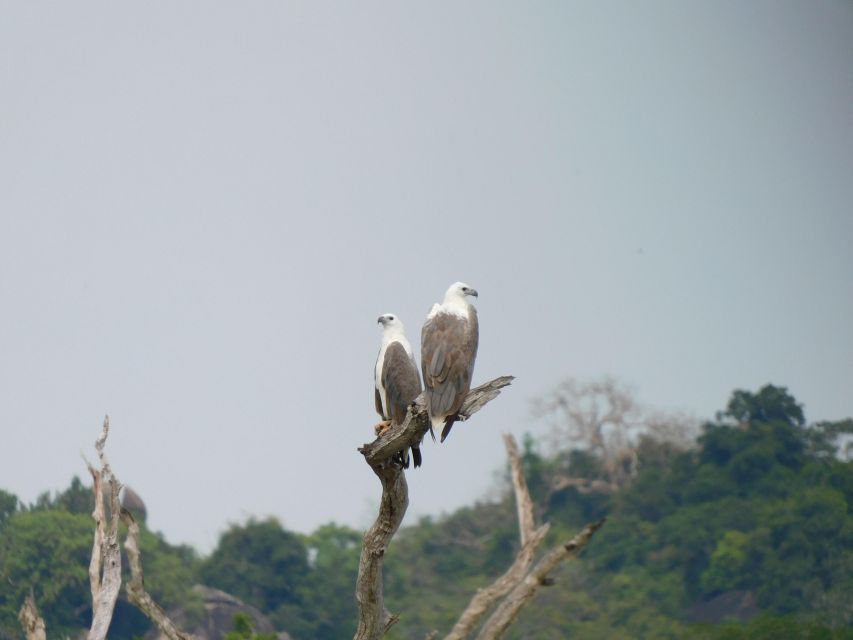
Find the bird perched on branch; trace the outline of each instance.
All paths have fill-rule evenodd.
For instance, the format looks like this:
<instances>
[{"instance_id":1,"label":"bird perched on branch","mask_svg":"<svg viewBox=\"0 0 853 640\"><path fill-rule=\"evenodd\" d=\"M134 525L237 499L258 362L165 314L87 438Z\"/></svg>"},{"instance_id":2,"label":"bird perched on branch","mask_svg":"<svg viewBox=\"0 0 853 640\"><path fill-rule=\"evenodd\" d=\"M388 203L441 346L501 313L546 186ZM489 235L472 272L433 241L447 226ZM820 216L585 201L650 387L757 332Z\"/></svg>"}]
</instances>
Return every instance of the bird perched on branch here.
<instances>
[{"instance_id":1,"label":"bird perched on branch","mask_svg":"<svg viewBox=\"0 0 853 640\"><path fill-rule=\"evenodd\" d=\"M379 317L377 322L381 324L383 329L379 352L375 367L375 400L376 410L384 420L376 425L377 436L392 426L402 424L405 419L408 408L422 391L421 380L411 346L404 334L404 325L396 315L389 313ZM422 457L418 445L411 446L413 462L416 468L421 465ZM410 467L408 451L404 450L394 457L406 468Z\"/></svg>"},{"instance_id":2,"label":"bird perched on branch","mask_svg":"<svg viewBox=\"0 0 853 640\"><path fill-rule=\"evenodd\" d=\"M464 283L456 282L448 288L442 302L433 305L422 328L421 341L421 364L425 389L425 401L431 424L431 434L435 439L435 430L441 428L441 443L445 440L458 417L458 412L469 390L478 346L478 318L476 308L465 298L478 296L477 290Z\"/></svg>"}]
</instances>

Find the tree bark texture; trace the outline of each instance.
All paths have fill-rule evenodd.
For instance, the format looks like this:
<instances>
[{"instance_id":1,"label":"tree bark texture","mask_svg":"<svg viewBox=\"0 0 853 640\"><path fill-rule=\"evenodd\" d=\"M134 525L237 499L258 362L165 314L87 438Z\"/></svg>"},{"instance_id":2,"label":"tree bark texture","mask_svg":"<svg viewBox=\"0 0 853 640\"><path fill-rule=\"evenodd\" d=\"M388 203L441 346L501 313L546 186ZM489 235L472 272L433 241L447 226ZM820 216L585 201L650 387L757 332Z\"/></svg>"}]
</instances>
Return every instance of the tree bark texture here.
<instances>
[{"instance_id":1,"label":"tree bark texture","mask_svg":"<svg viewBox=\"0 0 853 640\"><path fill-rule=\"evenodd\" d=\"M87 640L104 640L107 635L121 583L121 557L118 536L118 525L120 509L119 496L120 486L112 471L104 452L104 447L109 431L109 418L105 417L101 434L95 444L102 467L98 471L89 464L89 469L93 479L93 489L95 496L95 506L93 517L96 523L92 554L89 570L90 585L93 601L93 617ZM104 502L105 491L109 500L109 514L106 513Z\"/></svg>"},{"instance_id":2,"label":"tree bark texture","mask_svg":"<svg viewBox=\"0 0 853 640\"><path fill-rule=\"evenodd\" d=\"M382 468L373 468L382 483L382 495L379 514L373 525L364 535L356 588L356 598L360 614L355 640L375 640L383 637L389 628L398 621L398 617L390 613L384 606L382 572L383 558L390 542L400 525L408 506L408 491L405 475L402 469L391 462Z\"/></svg>"}]
</instances>

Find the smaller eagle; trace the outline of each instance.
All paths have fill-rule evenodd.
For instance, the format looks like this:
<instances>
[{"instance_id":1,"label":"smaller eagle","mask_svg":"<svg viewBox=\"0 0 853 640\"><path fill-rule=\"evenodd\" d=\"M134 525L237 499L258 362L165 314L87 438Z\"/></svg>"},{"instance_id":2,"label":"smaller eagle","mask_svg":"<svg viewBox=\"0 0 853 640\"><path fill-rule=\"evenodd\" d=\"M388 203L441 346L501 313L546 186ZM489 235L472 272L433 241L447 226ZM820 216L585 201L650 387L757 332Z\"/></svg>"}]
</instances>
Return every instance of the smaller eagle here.
<instances>
[{"instance_id":1,"label":"smaller eagle","mask_svg":"<svg viewBox=\"0 0 853 640\"><path fill-rule=\"evenodd\" d=\"M458 417L458 412L469 390L478 346L478 318L476 308L468 302L466 296L478 297L477 291L465 283L456 282L447 289L442 303L433 305L422 328L421 341L422 370L425 389L425 401L431 423L431 433L435 439L435 430L441 428L441 443L445 440Z\"/></svg>"},{"instance_id":2,"label":"smaller eagle","mask_svg":"<svg viewBox=\"0 0 853 640\"><path fill-rule=\"evenodd\" d=\"M378 434L392 426L402 424L405 419L408 408L422 391L421 380L411 346L404 334L404 326L398 316L389 313L379 317L377 321L383 328L381 343L375 367L375 403L377 411L384 420L376 426ZM420 467L422 460L421 452L417 445L413 445L411 449L415 468ZM408 451L401 451L396 458L406 469L409 465Z\"/></svg>"}]
</instances>

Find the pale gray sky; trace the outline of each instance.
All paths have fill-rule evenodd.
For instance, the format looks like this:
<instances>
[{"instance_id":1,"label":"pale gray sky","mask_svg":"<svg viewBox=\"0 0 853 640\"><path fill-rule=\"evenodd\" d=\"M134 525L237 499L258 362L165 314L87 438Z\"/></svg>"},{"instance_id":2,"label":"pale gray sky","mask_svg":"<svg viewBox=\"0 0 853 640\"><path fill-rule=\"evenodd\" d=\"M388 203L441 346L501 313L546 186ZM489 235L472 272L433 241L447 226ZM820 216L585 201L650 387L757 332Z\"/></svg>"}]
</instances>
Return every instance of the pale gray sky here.
<instances>
[{"instance_id":1,"label":"pale gray sky","mask_svg":"<svg viewBox=\"0 0 853 640\"><path fill-rule=\"evenodd\" d=\"M631 385L645 403L707 417L723 407L732 389L784 383L804 405L809 419L835 419L853 415L853 3L766 2L170 3L1 3L0 18L0 486L27 501L86 472L78 453L89 455L105 412L114 423L108 450L117 473L147 500L152 528L208 551L228 522L272 514L293 530L307 531L330 520L363 527L379 495L379 484L356 451L374 425L372 369L381 334L375 317L390 310L400 315L417 350L422 319L450 282L463 279L480 290L481 343L474 382L511 372L518 382L441 446L426 443L424 469L409 474L411 506L407 520L467 504L486 492L504 459L499 433L546 430L529 421L529 401L569 375L585 379L609 373Z\"/></svg>"}]
</instances>

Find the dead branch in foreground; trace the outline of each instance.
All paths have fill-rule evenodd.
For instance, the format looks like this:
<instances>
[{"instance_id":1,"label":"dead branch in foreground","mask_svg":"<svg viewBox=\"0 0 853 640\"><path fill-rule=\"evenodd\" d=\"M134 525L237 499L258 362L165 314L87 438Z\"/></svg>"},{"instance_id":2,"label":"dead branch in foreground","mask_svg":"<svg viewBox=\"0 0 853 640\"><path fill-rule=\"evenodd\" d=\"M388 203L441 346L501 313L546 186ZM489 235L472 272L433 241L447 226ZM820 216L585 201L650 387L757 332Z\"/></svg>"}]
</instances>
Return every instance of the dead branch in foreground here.
<instances>
[{"instance_id":1,"label":"dead branch in foreground","mask_svg":"<svg viewBox=\"0 0 853 640\"><path fill-rule=\"evenodd\" d=\"M96 470L92 465L87 463L93 479L93 488L95 500L95 508L92 515L96 525L89 574L93 603L93 618L87 640L105 640L110 624L121 585L121 557L118 536L118 527L120 507L119 498L120 485L113 473L104 453L104 447L109 431L109 419L107 415L104 421L102 431L95 444L102 467ZM109 516L105 513L104 492L108 490L109 504Z\"/></svg>"},{"instance_id":2,"label":"dead branch in foreground","mask_svg":"<svg viewBox=\"0 0 853 640\"><path fill-rule=\"evenodd\" d=\"M142 568L139 550L139 528L131 514L121 507L119 496L121 485L111 468L104 452L104 448L109 432L109 416L104 419L102 431L95 444L101 467L96 470L87 460L87 466L92 476L95 507L92 515L96 524L91 558L88 572L93 604L93 617L87 640L105 640L109 629L121 585L121 557L119 543L119 521L120 517L129 528L125 546L130 563L132 577L127 586L129 601L135 605L171 640L192 640L193 636L178 630L162 609L144 589ZM43 620L38 614L32 593L26 600L19 613L19 619L28 640L46 640L45 625ZM110 502L105 508L105 498Z\"/></svg>"},{"instance_id":3,"label":"dead branch in foreground","mask_svg":"<svg viewBox=\"0 0 853 640\"><path fill-rule=\"evenodd\" d=\"M523 473L521 458L516 441L510 434L504 434L504 441L510 463L512 481L516 500L521 542L521 548L510 568L490 586L477 592L445 640L464 640L472 633L487 612L500 598L504 598L483 626L478 635L477 640L493 640L501 637L518 616L521 610L534 596L539 586L548 584L548 575L560 562L576 555L603 524L604 520L588 525L568 543L558 546L546 555L533 569L529 570L537 550L551 526L547 523L534 530L533 504Z\"/></svg>"},{"instance_id":4,"label":"dead branch in foreground","mask_svg":"<svg viewBox=\"0 0 853 640\"><path fill-rule=\"evenodd\" d=\"M153 600L144 587L144 581L139 544L139 527L129 510L122 509L121 513L122 521L128 526L128 531L124 546L127 553L131 571L131 578L126 587L129 600L146 615L169 640L192 640L192 636L179 630L165 612L162 607Z\"/></svg>"},{"instance_id":5,"label":"dead branch in foreground","mask_svg":"<svg viewBox=\"0 0 853 640\"><path fill-rule=\"evenodd\" d=\"M517 507L521 543L522 547L510 568L490 586L477 591L453 628L444 640L464 640L478 625L483 617L496 602L510 592L524 576L532 563L537 549L550 528L548 523L534 530L533 504L523 473L520 455L516 441L510 434L503 434L504 441L511 467L511 475Z\"/></svg>"},{"instance_id":6,"label":"dead branch in foreground","mask_svg":"<svg viewBox=\"0 0 853 640\"><path fill-rule=\"evenodd\" d=\"M385 608L382 587L382 565L384 555L405 514L408 504L408 489L402 468L391 460L392 456L399 451L420 443L429 427L429 420L421 393L410 408L403 424L394 427L371 443L358 448L382 483L382 494L378 516L372 527L365 533L356 586L356 598L359 610L359 617L355 640L377 640L383 637L387 631L399 619ZM465 420L500 394L501 389L512 383L513 376L503 376L482 385L470 391L460 410L460 420Z\"/></svg>"},{"instance_id":7,"label":"dead branch in foreground","mask_svg":"<svg viewBox=\"0 0 853 640\"><path fill-rule=\"evenodd\" d=\"M45 624L38 612L33 595L29 594L18 614L18 618L25 632L26 640L46 640Z\"/></svg>"},{"instance_id":8,"label":"dead branch in foreground","mask_svg":"<svg viewBox=\"0 0 853 640\"><path fill-rule=\"evenodd\" d=\"M492 640L502 637L510 625L515 621L523 607L532 599L539 587L549 583L548 574L561 562L577 555L595 533L604 524L605 518L587 525L567 543L558 546L546 555L515 588L498 607L487 621L477 637L477 640Z\"/></svg>"}]
</instances>

